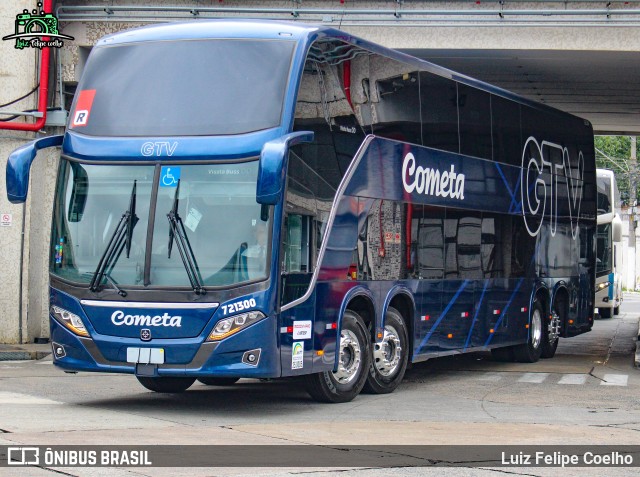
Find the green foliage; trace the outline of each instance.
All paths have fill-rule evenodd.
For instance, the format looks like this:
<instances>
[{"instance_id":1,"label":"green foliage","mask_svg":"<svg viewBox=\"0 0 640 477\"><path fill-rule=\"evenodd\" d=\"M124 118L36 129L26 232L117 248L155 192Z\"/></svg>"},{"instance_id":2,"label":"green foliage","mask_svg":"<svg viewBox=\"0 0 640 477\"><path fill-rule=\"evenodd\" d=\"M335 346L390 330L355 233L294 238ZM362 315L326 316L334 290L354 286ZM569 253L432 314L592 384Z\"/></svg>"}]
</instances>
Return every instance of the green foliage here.
<instances>
[{"instance_id":1,"label":"green foliage","mask_svg":"<svg viewBox=\"0 0 640 477\"><path fill-rule=\"evenodd\" d=\"M614 171L622 200L626 203L629 199L630 183L630 170L631 138L628 136L596 136L594 140L596 151L596 164L598 168L602 168L609 169ZM636 141L636 147L637 157L640 157L640 141ZM636 167L636 197L639 197L637 187L638 183L637 166Z\"/></svg>"}]
</instances>

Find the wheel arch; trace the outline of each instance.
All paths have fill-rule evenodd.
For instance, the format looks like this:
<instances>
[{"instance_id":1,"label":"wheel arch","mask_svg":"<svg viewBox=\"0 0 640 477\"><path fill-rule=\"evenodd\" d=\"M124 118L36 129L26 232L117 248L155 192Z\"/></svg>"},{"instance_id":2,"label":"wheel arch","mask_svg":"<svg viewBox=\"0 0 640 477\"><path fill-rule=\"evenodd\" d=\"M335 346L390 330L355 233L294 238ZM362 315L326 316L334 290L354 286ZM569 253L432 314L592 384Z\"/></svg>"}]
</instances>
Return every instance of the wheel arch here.
<instances>
[{"instance_id":1,"label":"wheel arch","mask_svg":"<svg viewBox=\"0 0 640 477\"><path fill-rule=\"evenodd\" d=\"M406 325L409 345L409 359L413 354L413 345L414 321L416 310L415 302L411 291L406 287L398 285L393 287L386 295L380 318L380 329L384 328L386 312L390 306L396 309L401 315Z\"/></svg>"},{"instance_id":2,"label":"wheel arch","mask_svg":"<svg viewBox=\"0 0 640 477\"><path fill-rule=\"evenodd\" d=\"M370 342L373 338L375 328L376 312L375 301L374 296L371 290L365 287L355 287L345 294L339 311L337 323L337 344L340 340L340 336L344 314L348 310L355 312L360 315L369 329L364 330L366 334L370 335ZM339 353L335 353L334 364L334 372L337 368L339 357Z\"/></svg>"},{"instance_id":3,"label":"wheel arch","mask_svg":"<svg viewBox=\"0 0 640 477\"><path fill-rule=\"evenodd\" d=\"M551 294L548 288L545 284L540 283L536 286L532 292L530 300L530 306L529 321L531 318L531 312L533 308L535 302L540 303L543 308L543 311L547 316L550 312Z\"/></svg>"},{"instance_id":4,"label":"wheel arch","mask_svg":"<svg viewBox=\"0 0 640 477\"><path fill-rule=\"evenodd\" d=\"M563 321L561 324L561 336L563 337L567 336L567 331L569 315L570 294L565 282L561 280L554 288L551 300L550 312L558 309L557 306L563 306L564 315L560 317Z\"/></svg>"}]
</instances>

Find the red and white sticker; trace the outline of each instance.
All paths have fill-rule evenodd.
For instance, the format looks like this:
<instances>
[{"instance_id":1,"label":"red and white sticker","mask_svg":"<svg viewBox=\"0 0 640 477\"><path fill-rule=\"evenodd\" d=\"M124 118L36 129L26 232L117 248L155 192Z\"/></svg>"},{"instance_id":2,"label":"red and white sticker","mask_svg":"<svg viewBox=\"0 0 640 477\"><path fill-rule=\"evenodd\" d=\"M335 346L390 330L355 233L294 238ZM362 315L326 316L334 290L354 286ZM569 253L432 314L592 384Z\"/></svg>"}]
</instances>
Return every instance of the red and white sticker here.
<instances>
[{"instance_id":1,"label":"red and white sticker","mask_svg":"<svg viewBox=\"0 0 640 477\"><path fill-rule=\"evenodd\" d=\"M96 90L83 90L79 93L78 97L75 110L73 116L72 127L78 127L87 125L93 101L95 96Z\"/></svg>"},{"instance_id":2,"label":"red and white sticker","mask_svg":"<svg viewBox=\"0 0 640 477\"><path fill-rule=\"evenodd\" d=\"M305 320L303 321L294 321L293 326L293 340L306 339L311 339L312 323L310 320Z\"/></svg>"}]
</instances>

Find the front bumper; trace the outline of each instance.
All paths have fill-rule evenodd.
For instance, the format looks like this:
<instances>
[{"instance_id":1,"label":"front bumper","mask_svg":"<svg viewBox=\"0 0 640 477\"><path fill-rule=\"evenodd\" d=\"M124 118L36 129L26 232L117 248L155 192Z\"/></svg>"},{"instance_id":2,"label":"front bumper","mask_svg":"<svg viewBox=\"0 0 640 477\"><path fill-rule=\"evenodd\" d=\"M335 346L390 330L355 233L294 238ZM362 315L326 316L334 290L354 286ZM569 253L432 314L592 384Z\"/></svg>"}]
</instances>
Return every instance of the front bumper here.
<instances>
[{"instance_id":1,"label":"front bumper","mask_svg":"<svg viewBox=\"0 0 640 477\"><path fill-rule=\"evenodd\" d=\"M176 339L160 339L146 342L133 338L126 338L95 334L90 338L77 336L59 323L50 316L51 338L55 365L67 371L82 371L138 374L149 376L237 377L270 378L281 376L275 317L267 317L242 331L218 342L205 342L203 337ZM127 349L132 347L141 348L163 348L164 364L137 364L127 362ZM247 363L246 352L260 349L258 362ZM62 352L55 350L62 346Z\"/></svg>"}]
</instances>

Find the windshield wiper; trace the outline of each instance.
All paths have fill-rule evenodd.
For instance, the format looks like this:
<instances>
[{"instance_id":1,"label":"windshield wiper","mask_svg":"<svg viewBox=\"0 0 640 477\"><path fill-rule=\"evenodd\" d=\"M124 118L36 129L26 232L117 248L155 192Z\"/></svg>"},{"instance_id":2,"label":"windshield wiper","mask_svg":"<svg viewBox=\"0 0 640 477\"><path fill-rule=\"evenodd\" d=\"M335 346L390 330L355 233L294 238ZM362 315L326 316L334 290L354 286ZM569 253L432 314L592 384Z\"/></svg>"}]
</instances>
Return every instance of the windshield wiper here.
<instances>
[{"instance_id":1,"label":"windshield wiper","mask_svg":"<svg viewBox=\"0 0 640 477\"><path fill-rule=\"evenodd\" d=\"M133 229L139 220L135 212L136 206L137 182L134 179L130 200L129 208L122 216L117 224L108 244L101 257L90 283L90 290L96 292L105 276L108 282L118 291L118 294L124 297L128 294L119 288L111 278L110 275L122 252L126 248L126 257L129 259L132 242Z\"/></svg>"},{"instance_id":2,"label":"windshield wiper","mask_svg":"<svg viewBox=\"0 0 640 477\"><path fill-rule=\"evenodd\" d=\"M196 294L205 294L206 292L197 262L191 246L182 220L178 213L179 196L180 180L178 180L172 209L167 215L170 228L169 232L168 253L168 258L171 258L171 254L174 240L175 239L179 253L192 288Z\"/></svg>"}]
</instances>

